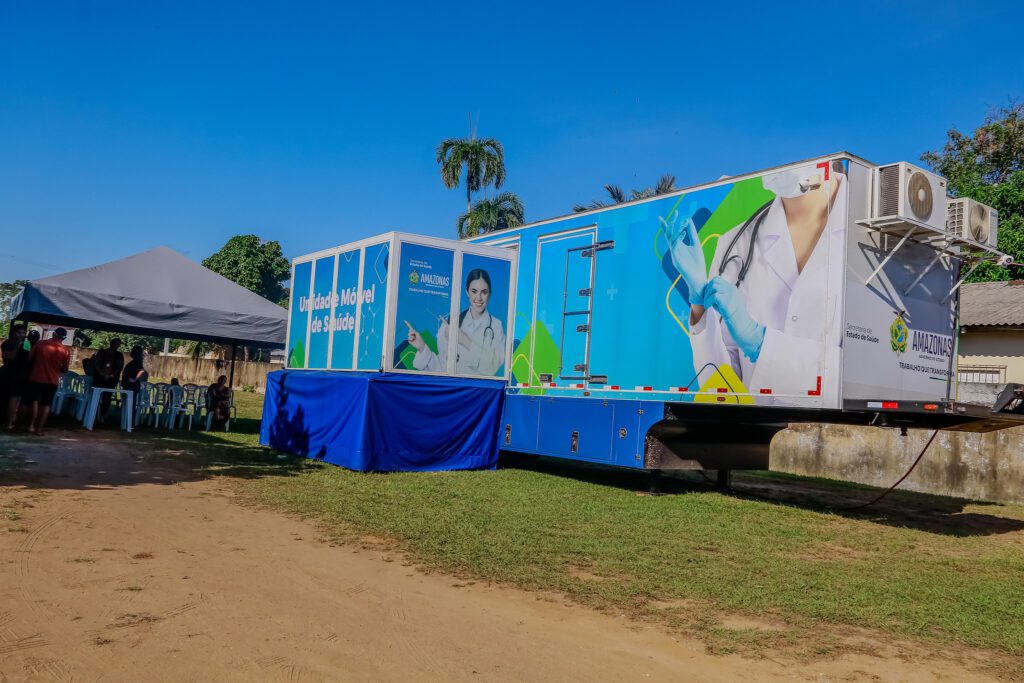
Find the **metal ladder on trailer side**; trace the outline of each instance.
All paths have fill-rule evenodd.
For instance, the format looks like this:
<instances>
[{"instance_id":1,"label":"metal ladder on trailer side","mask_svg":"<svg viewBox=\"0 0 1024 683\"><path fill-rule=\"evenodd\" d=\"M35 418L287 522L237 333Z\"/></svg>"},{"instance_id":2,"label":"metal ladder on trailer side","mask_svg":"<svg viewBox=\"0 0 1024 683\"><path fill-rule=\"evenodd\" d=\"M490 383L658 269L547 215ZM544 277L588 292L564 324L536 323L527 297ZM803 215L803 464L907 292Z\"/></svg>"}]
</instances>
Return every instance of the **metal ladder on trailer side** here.
<instances>
[{"instance_id":1,"label":"metal ladder on trailer side","mask_svg":"<svg viewBox=\"0 0 1024 683\"><path fill-rule=\"evenodd\" d=\"M607 383L607 375L590 375L591 332L593 321L593 291L596 274L596 256L598 252L614 248L614 240L609 240L567 249L563 293L562 320L560 342L559 379L599 383ZM588 287L577 289L577 295L587 301L586 309L567 310L569 299L569 277L571 270L570 261L578 251L578 258L590 259ZM585 334L583 363L573 363L572 374L567 374L564 363L565 351L566 327L574 324L576 333ZM582 317L585 322L577 322Z\"/></svg>"}]
</instances>

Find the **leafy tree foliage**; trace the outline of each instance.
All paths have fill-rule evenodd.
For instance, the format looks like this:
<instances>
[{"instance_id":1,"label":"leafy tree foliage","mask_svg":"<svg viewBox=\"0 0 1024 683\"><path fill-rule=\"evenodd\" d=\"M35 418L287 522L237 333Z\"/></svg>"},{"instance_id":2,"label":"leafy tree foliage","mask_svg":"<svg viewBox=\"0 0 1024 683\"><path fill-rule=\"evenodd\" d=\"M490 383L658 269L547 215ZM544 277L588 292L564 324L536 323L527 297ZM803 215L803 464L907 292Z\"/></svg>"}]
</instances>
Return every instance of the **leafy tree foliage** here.
<instances>
[{"instance_id":1,"label":"leafy tree foliage","mask_svg":"<svg viewBox=\"0 0 1024 683\"><path fill-rule=\"evenodd\" d=\"M287 290L281 285L290 275L290 263L283 255L279 242L261 240L257 235L238 235L233 237L217 252L203 261L202 265L271 301L287 307Z\"/></svg>"},{"instance_id":2,"label":"leafy tree foliage","mask_svg":"<svg viewBox=\"0 0 1024 683\"><path fill-rule=\"evenodd\" d=\"M17 294L28 282L27 280L14 280L16 281L0 283L0 336L5 340L9 331L10 322L9 318L11 309L12 300Z\"/></svg>"},{"instance_id":3,"label":"leafy tree foliage","mask_svg":"<svg viewBox=\"0 0 1024 683\"><path fill-rule=\"evenodd\" d=\"M467 213L472 212L472 194L492 184L498 190L505 181L504 149L500 142L493 138L477 138L472 134L467 139L451 138L444 140L438 145L436 152L436 160L439 165L442 181L449 190L459 186L465 167L465 183L467 198Z\"/></svg>"},{"instance_id":4,"label":"leafy tree foliage","mask_svg":"<svg viewBox=\"0 0 1024 683\"><path fill-rule=\"evenodd\" d=\"M148 352L155 353L163 351L164 339L160 337L137 335L106 331L90 330L84 330L90 341L89 348L98 349L108 348L111 339L118 338L122 341L121 352L128 353L133 346L138 345Z\"/></svg>"},{"instance_id":5,"label":"leafy tree foliage","mask_svg":"<svg viewBox=\"0 0 1024 683\"><path fill-rule=\"evenodd\" d=\"M955 129L948 130L946 143L942 150L928 152L922 155L922 161L949 180L949 190L955 195L971 198L993 207L999 212L998 248L1005 253L1011 254L1017 263L1024 261L1024 104L1014 103L989 113L981 126L968 136ZM1024 266L1001 267L986 262L973 273L968 281L998 281L1024 277Z\"/></svg>"},{"instance_id":6,"label":"leafy tree foliage","mask_svg":"<svg viewBox=\"0 0 1024 683\"><path fill-rule=\"evenodd\" d=\"M658 181L655 186L641 189L633 189L627 194L619 185L607 184L603 187L608 194L611 201L595 200L587 204L576 204L573 208L574 212L581 212L591 210L635 200L644 199L668 193L675 190L675 175L665 174Z\"/></svg>"},{"instance_id":7,"label":"leafy tree foliage","mask_svg":"<svg viewBox=\"0 0 1024 683\"><path fill-rule=\"evenodd\" d=\"M457 228L459 239L519 226L524 222L524 208L522 202L516 194L509 192L498 193L493 199L486 198L479 200L473 204L469 212L460 216L457 222Z\"/></svg>"}]
</instances>

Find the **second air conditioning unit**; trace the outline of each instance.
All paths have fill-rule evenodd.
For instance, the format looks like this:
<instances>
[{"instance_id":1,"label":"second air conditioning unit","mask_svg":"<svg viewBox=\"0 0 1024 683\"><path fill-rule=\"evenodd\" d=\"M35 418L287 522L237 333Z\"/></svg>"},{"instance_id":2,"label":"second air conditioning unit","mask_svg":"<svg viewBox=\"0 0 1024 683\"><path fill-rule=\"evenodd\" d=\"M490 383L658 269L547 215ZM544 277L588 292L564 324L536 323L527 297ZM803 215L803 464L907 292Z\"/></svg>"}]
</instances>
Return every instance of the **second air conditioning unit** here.
<instances>
[{"instance_id":1,"label":"second air conditioning unit","mask_svg":"<svg viewBox=\"0 0 1024 683\"><path fill-rule=\"evenodd\" d=\"M873 218L895 220L929 227L937 231L945 231L947 219L946 196L946 179L905 162L878 167L875 177L873 204Z\"/></svg>"},{"instance_id":2,"label":"second air conditioning unit","mask_svg":"<svg viewBox=\"0 0 1024 683\"><path fill-rule=\"evenodd\" d=\"M997 243L998 227L998 213L995 209L969 198L952 198L947 200L947 230L957 237L969 239L984 245L995 247Z\"/></svg>"}]
</instances>

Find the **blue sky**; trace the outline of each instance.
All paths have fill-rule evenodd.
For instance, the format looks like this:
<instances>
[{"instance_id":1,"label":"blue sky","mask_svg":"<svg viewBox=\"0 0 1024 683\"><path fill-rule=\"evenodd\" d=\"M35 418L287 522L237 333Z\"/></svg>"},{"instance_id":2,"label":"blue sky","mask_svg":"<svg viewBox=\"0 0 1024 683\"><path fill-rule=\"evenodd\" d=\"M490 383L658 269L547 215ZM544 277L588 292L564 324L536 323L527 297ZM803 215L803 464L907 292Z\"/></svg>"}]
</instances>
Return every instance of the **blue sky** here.
<instances>
[{"instance_id":1,"label":"blue sky","mask_svg":"<svg viewBox=\"0 0 1024 683\"><path fill-rule=\"evenodd\" d=\"M876 162L917 159L923 151L942 146L947 128L973 129L989 109L1024 96L1024 61L1017 44L1024 13L1019 2L706 3L688 8L681 3L416 3L50 2L7 0L0 5L0 279L39 277L101 262L164 243L200 261L237 233L279 240L289 257L394 229L451 237L465 194L442 187L433 154L439 139L467 134L469 113L479 118L479 134L500 138L507 152L508 189L521 194L530 221L565 214L574 203L600 197L606 181L638 188L671 171L681 187L844 148Z\"/></svg>"}]
</instances>

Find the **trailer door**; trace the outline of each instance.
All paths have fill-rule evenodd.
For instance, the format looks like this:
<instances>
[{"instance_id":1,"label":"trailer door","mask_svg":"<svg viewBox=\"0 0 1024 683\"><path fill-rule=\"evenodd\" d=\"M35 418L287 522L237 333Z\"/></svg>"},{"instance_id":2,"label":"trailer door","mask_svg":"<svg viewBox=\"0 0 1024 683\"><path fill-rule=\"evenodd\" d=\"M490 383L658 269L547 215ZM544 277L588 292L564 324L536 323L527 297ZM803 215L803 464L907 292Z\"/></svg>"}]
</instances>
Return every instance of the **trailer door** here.
<instances>
[{"instance_id":1,"label":"trailer door","mask_svg":"<svg viewBox=\"0 0 1024 683\"><path fill-rule=\"evenodd\" d=\"M584 372L574 372L573 367L586 362L587 332L575 333L575 327L587 321L567 321L571 318L584 316L565 316L566 306L590 309L590 301L582 302L579 290L588 288L592 260L582 258L579 250L593 246L597 230L595 226L548 235L538 239L537 279L534 292L534 319L536 328L547 332L541 339L535 338L535 357L550 357L545 366L556 371L551 379L542 377L543 382L569 377L584 377ZM551 357L546 347L555 352L556 357ZM542 340L549 335L548 342ZM567 291L574 287L574 292Z\"/></svg>"},{"instance_id":2,"label":"trailer door","mask_svg":"<svg viewBox=\"0 0 1024 683\"><path fill-rule=\"evenodd\" d=\"M592 293L595 270L595 228L591 228L543 237L539 241L538 266L535 296L535 321L547 328L559 349L559 368L556 379L584 382L589 378L589 349L592 319Z\"/></svg>"}]
</instances>

